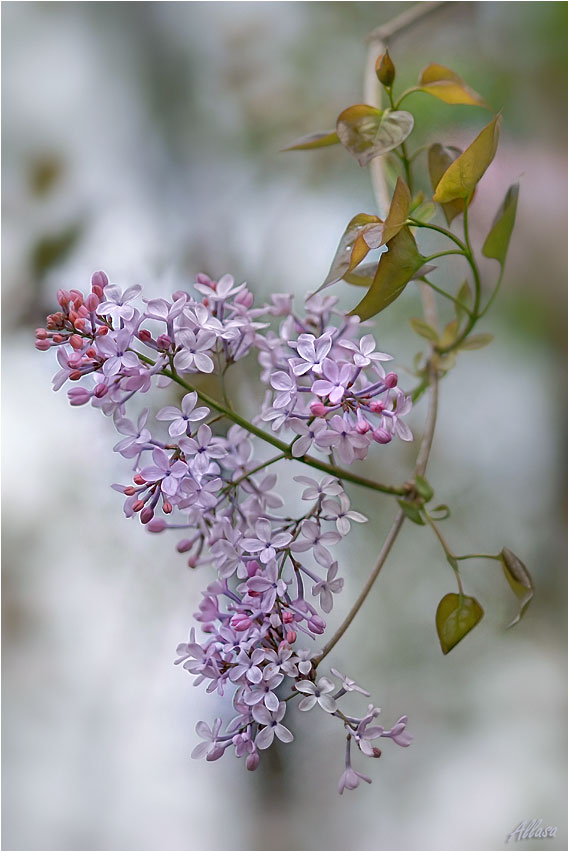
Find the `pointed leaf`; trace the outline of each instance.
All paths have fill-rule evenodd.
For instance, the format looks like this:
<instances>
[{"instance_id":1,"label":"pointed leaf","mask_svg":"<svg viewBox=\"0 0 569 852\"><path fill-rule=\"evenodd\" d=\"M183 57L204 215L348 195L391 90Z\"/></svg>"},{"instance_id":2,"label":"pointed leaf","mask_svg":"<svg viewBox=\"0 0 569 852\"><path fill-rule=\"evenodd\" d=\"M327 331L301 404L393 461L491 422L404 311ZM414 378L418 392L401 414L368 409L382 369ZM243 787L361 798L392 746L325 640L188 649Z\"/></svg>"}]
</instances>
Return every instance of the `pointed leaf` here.
<instances>
[{"instance_id":1,"label":"pointed leaf","mask_svg":"<svg viewBox=\"0 0 569 852\"><path fill-rule=\"evenodd\" d=\"M396 148L408 137L413 128L414 120L412 115L405 111L380 110L364 104L350 106L338 116L336 130L341 142L356 159L361 166L367 165L372 159Z\"/></svg>"},{"instance_id":2,"label":"pointed leaf","mask_svg":"<svg viewBox=\"0 0 569 852\"><path fill-rule=\"evenodd\" d=\"M398 177L393 196L387 216L383 225L383 241L387 242L397 235L404 226L408 216L411 203L411 197L409 189L405 181Z\"/></svg>"},{"instance_id":3,"label":"pointed leaf","mask_svg":"<svg viewBox=\"0 0 569 852\"><path fill-rule=\"evenodd\" d=\"M519 184L514 184L508 190L504 200L495 218L491 229L482 248L482 253L487 257L498 260L503 267L505 262L511 236L515 221L519 191Z\"/></svg>"},{"instance_id":4,"label":"pointed leaf","mask_svg":"<svg viewBox=\"0 0 569 852\"><path fill-rule=\"evenodd\" d=\"M441 349L451 346L456 338L458 329L458 320L454 319L445 326L441 335L440 340L440 345Z\"/></svg>"},{"instance_id":5,"label":"pointed leaf","mask_svg":"<svg viewBox=\"0 0 569 852\"><path fill-rule=\"evenodd\" d=\"M422 498L425 502L429 502L434 495L434 491L428 482L424 478L419 475L415 475L415 483L416 489L418 493Z\"/></svg>"},{"instance_id":6,"label":"pointed leaf","mask_svg":"<svg viewBox=\"0 0 569 852\"><path fill-rule=\"evenodd\" d=\"M413 318L409 320L411 326L416 334L432 342L438 342L438 334L436 330L424 320L420 318Z\"/></svg>"},{"instance_id":7,"label":"pointed leaf","mask_svg":"<svg viewBox=\"0 0 569 852\"><path fill-rule=\"evenodd\" d=\"M505 576L512 589L520 601L520 608L518 614L508 626L511 627L518 623L525 612L534 595L534 586L530 575L525 565L513 552L504 547L500 554L500 556Z\"/></svg>"},{"instance_id":8,"label":"pointed leaf","mask_svg":"<svg viewBox=\"0 0 569 852\"><path fill-rule=\"evenodd\" d=\"M468 198L492 161L496 152L501 121L500 113L486 126L471 144L447 169L440 180L433 198L436 202L445 203L460 198Z\"/></svg>"},{"instance_id":9,"label":"pointed leaf","mask_svg":"<svg viewBox=\"0 0 569 852\"><path fill-rule=\"evenodd\" d=\"M455 310L457 318L460 320L465 310L469 310L472 303L472 292L469 283L465 279L458 292L457 297L457 303L455 303Z\"/></svg>"},{"instance_id":10,"label":"pointed leaf","mask_svg":"<svg viewBox=\"0 0 569 852\"><path fill-rule=\"evenodd\" d=\"M493 341L494 337L493 335L486 333L481 333L483 334L472 335L467 338L460 344L459 349L462 350L475 350L483 348L488 345Z\"/></svg>"},{"instance_id":11,"label":"pointed leaf","mask_svg":"<svg viewBox=\"0 0 569 852\"><path fill-rule=\"evenodd\" d=\"M358 305L351 311L351 315L358 315L362 321L370 318L384 309L396 299L403 291L408 282L414 277L423 264L425 259L419 252L414 239L410 232L408 227L404 227L387 245L389 250L381 256L374 279L370 288Z\"/></svg>"},{"instance_id":12,"label":"pointed leaf","mask_svg":"<svg viewBox=\"0 0 569 852\"><path fill-rule=\"evenodd\" d=\"M300 150L311 150L334 145L341 143L336 131L327 131L325 132L319 132L306 135L296 140L286 147L281 151Z\"/></svg>"},{"instance_id":13,"label":"pointed leaf","mask_svg":"<svg viewBox=\"0 0 569 852\"><path fill-rule=\"evenodd\" d=\"M368 229L375 227L382 221L379 217L361 213L352 218L342 236L331 266L325 281L315 292L318 292L343 278L346 273L351 271L356 265L362 261L370 249L364 241L358 241L360 236Z\"/></svg>"},{"instance_id":14,"label":"pointed leaf","mask_svg":"<svg viewBox=\"0 0 569 852\"><path fill-rule=\"evenodd\" d=\"M347 273L343 276L343 280L352 285L357 286L371 287L377 270L378 264L377 263L368 263L360 266L357 272L353 272Z\"/></svg>"},{"instance_id":15,"label":"pointed leaf","mask_svg":"<svg viewBox=\"0 0 569 852\"><path fill-rule=\"evenodd\" d=\"M436 521L441 521L446 519L451 515L450 508L445 504L440 504L434 508L430 509L430 516Z\"/></svg>"},{"instance_id":16,"label":"pointed leaf","mask_svg":"<svg viewBox=\"0 0 569 852\"><path fill-rule=\"evenodd\" d=\"M417 525L424 525L426 523L422 517L418 508L413 502L402 499L398 499L397 501L407 518Z\"/></svg>"},{"instance_id":17,"label":"pointed leaf","mask_svg":"<svg viewBox=\"0 0 569 852\"><path fill-rule=\"evenodd\" d=\"M482 607L474 598L454 593L449 593L443 597L438 606L436 614L436 626L443 654L447 654L467 633L471 631L482 618L484 614Z\"/></svg>"},{"instance_id":18,"label":"pointed leaf","mask_svg":"<svg viewBox=\"0 0 569 852\"><path fill-rule=\"evenodd\" d=\"M433 193L436 190L441 178L450 166L462 153L461 149L453 146L446 147L438 143L430 146L428 153L428 165ZM465 201L462 199L457 199L441 205L448 225L450 225L453 220L464 211Z\"/></svg>"},{"instance_id":19,"label":"pointed leaf","mask_svg":"<svg viewBox=\"0 0 569 852\"><path fill-rule=\"evenodd\" d=\"M488 108L482 97L468 86L458 74L443 66L432 62L422 72L419 79L420 90L434 96L448 104L457 104L481 106Z\"/></svg>"}]
</instances>

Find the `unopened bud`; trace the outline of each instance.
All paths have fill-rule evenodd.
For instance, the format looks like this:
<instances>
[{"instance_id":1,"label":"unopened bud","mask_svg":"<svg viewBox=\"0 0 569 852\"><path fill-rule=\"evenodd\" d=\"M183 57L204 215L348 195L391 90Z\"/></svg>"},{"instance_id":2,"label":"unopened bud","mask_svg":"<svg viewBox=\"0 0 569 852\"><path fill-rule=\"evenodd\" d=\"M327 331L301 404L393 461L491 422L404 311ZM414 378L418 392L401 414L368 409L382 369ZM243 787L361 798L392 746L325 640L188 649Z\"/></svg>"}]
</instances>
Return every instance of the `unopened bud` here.
<instances>
[{"instance_id":1,"label":"unopened bud","mask_svg":"<svg viewBox=\"0 0 569 852\"><path fill-rule=\"evenodd\" d=\"M73 349L77 350L81 350L83 347L83 341L82 337L76 334L74 334L69 338L69 342Z\"/></svg>"},{"instance_id":2,"label":"unopened bud","mask_svg":"<svg viewBox=\"0 0 569 852\"><path fill-rule=\"evenodd\" d=\"M141 511L140 519L143 524L147 524L152 520L154 516L154 512L152 508L148 507Z\"/></svg>"},{"instance_id":3,"label":"unopened bud","mask_svg":"<svg viewBox=\"0 0 569 852\"><path fill-rule=\"evenodd\" d=\"M146 484L146 480L139 474L135 474L133 478L133 481L138 485L142 485Z\"/></svg>"},{"instance_id":4,"label":"unopened bud","mask_svg":"<svg viewBox=\"0 0 569 852\"><path fill-rule=\"evenodd\" d=\"M40 351L46 351L50 348L50 344L49 340L45 339L38 339L35 343L35 348Z\"/></svg>"},{"instance_id":5,"label":"unopened bud","mask_svg":"<svg viewBox=\"0 0 569 852\"><path fill-rule=\"evenodd\" d=\"M141 341L145 343L149 342L152 338L152 336L150 332L146 329L143 329L138 332L138 337Z\"/></svg>"},{"instance_id":6,"label":"unopened bud","mask_svg":"<svg viewBox=\"0 0 569 852\"><path fill-rule=\"evenodd\" d=\"M161 334L157 339L156 343L159 349L168 349L171 345L172 342L170 337L166 334Z\"/></svg>"},{"instance_id":7,"label":"unopened bud","mask_svg":"<svg viewBox=\"0 0 569 852\"><path fill-rule=\"evenodd\" d=\"M370 410L375 413L380 413L384 410L385 406L385 404L379 400L375 400L370 403Z\"/></svg>"},{"instance_id":8,"label":"unopened bud","mask_svg":"<svg viewBox=\"0 0 569 852\"><path fill-rule=\"evenodd\" d=\"M386 444L391 442L392 438L391 434L385 429L380 427L372 431L373 439L378 443L382 444Z\"/></svg>"},{"instance_id":9,"label":"unopened bud","mask_svg":"<svg viewBox=\"0 0 569 852\"><path fill-rule=\"evenodd\" d=\"M397 385L398 381L398 376L395 372L390 372L385 376L384 380L384 384L389 388L393 388Z\"/></svg>"},{"instance_id":10,"label":"unopened bud","mask_svg":"<svg viewBox=\"0 0 569 852\"><path fill-rule=\"evenodd\" d=\"M252 771L256 770L260 762L260 758L258 752L253 753L248 755L246 759L246 766L247 770Z\"/></svg>"},{"instance_id":11,"label":"unopened bud","mask_svg":"<svg viewBox=\"0 0 569 852\"><path fill-rule=\"evenodd\" d=\"M319 417L325 416L327 409L325 405L320 401L315 401L310 404L310 410L313 415Z\"/></svg>"},{"instance_id":12,"label":"unopened bud","mask_svg":"<svg viewBox=\"0 0 569 852\"><path fill-rule=\"evenodd\" d=\"M385 53L378 57L375 68L377 77L381 84L388 88L392 86L395 78L395 67L390 57L387 48Z\"/></svg>"},{"instance_id":13,"label":"unopened bud","mask_svg":"<svg viewBox=\"0 0 569 852\"><path fill-rule=\"evenodd\" d=\"M292 645L296 640L297 639L297 635L295 631L293 630L288 630L286 636L287 642Z\"/></svg>"},{"instance_id":14,"label":"unopened bud","mask_svg":"<svg viewBox=\"0 0 569 852\"><path fill-rule=\"evenodd\" d=\"M108 386L103 383L99 383L95 388L94 392L95 396L99 399L103 397L107 394L108 390Z\"/></svg>"},{"instance_id":15,"label":"unopened bud","mask_svg":"<svg viewBox=\"0 0 569 852\"><path fill-rule=\"evenodd\" d=\"M166 529L167 525L163 519L159 518L153 518L147 525L147 530L153 533L159 533Z\"/></svg>"},{"instance_id":16,"label":"unopened bud","mask_svg":"<svg viewBox=\"0 0 569 852\"><path fill-rule=\"evenodd\" d=\"M37 328L35 331L35 335L37 339L43 339L41 340L47 339L48 335L47 330L44 328Z\"/></svg>"},{"instance_id":17,"label":"unopened bud","mask_svg":"<svg viewBox=\"0 0 569 852\"><path fill-rule=\"evenodd\" d=\"M100 300L99 296L95 293L91 292L86 298L85 302L85 306L89 312L94 312L99 304Z\"/></svg>"},{"instance_id":18,"label":"unopened bud","mask_svg":"<svg viewBox=\"0 0 569 852\"><path fill-rule=\"evenodd\" d=\"M95 287L104 289L108 284L109 280L105 272L100 270L93 273L91 280L91 284L93 288Z\"/></svg>"},{"instance_id":19,"label":"unopened bud","mask_svg":"<svg viewBox=\"0 0 569 852\"><path fill-rule=\"evenodd\" d=\"M162 507L165 514L169 514L171 513L173 509L172 505L169 501L165 500L163 502L163 507Z\"/></svg>"},{"instance_id":20,"label":"unopened bud","mask_svg":"<svg viewBox=\"0 0 569 852\"><path fill-rule=\"evenodd\" d=\"M176 549L179 553L183 553L189 551L192 547L194 542L189 539L182 539L176 544Z\"/></svg>"}]
</instances>

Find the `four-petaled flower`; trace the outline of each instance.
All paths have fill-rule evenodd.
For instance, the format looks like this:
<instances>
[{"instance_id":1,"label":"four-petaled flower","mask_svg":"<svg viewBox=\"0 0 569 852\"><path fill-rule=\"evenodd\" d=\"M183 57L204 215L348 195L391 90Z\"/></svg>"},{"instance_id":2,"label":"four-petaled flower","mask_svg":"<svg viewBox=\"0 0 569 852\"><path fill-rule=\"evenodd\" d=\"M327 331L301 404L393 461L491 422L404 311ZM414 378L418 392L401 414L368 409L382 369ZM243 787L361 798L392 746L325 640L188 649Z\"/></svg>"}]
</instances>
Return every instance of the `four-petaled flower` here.
<instances>
[{"instance_id":1,"label":"four-petaled flower","mask_svg":"<svg viewBox=\"0 0 569 852\"><path fill-rule=\"evenodd\" d=\"M182 399L180 409L173 406L167 406L159 410L156 415L156 419L161 420L171 420L172 422L169 427L169 432L170 436L175 437L186 434L187 428L190 423L198 421L206 417L210 413L208 408L204 407L195 408L198 397L197 392L194 391L185 395Z\"/></svg>"},{"instance_id":2,"label":"four-petaled flower","mask_svg":"<svg viewBox=\"0 0 569 852\"><path fill-rule=\"evenodd\" d=\"M312 595L320 595L320 606L325 613L330 613L333 607L333 599L332 595L338 593L343 589L344 583L343 577L335 579L338 571L338 562L333 562L328 568L326 581L322 580L316 583L312 589Z\"/></svg>"},{"instance_id":3,"label":"four-petaled flower","mask_svg":"<svg viewBox=\"0 0 569 852\"><path fill-rule=\"evenodd\" d=\"M317 380L312 384L312 392L318 396L323 398L328 397L331 403L335 405L343 399L348 385L352 379L354 374L354 367L347 362L339 366L336 361L326 358L323 363L323 374L326 378Z\"/></svg>"},{"instance_id":4,"label":"four-petaled flower","mask_svg":"<svg viewBox=\"0 0 569 852\"><path fill-rule=\"evenodd\" d=\"M256 747L260 749L267 749L272 745L275 735L282 743L290 743L294 738L290 730L280 723L284 716L286 711L286 706L285 702L280 702L274 711L270 711L262 706L257 706L253 708L253 718L261 725L266 726L260 730L256 737L255 742Z\"/></svg>"},{"instance_id":5,"label":"four-petaled flower","mask_svg":"<svg viewBox=\"0 0 569 852\"><path fill-rule=\"evenodd\" d=\"M289 344L295 347L300 358L293 358L288 360L295 376L299 376L303 375L311 370L319 375L322 371L322 363L330 351L332 344L330 334L324 334L316 339L313 334L304 333L299 335L298 340Z\"/></svg>"},{"instance_id":6,"label":"four-petaled flower","mask_svg":"<svg viewBox=\"0 0 569 852\"><path fill-rule=\"evenodd\" d=\"M259 560L265 564L276 557L276 550L287 546L292 541L292 536L288 533L283 532L277 533L273 533L270 521L264 518L260 518L256 523L254 529L257 538L243 538L240 543L243 549L253 554L259 554Z\"/></svg>"},{"instance_id":7,"label":"four-petaled flower","mask_svg":"<svg viewBox=\"0 0 569 852\"><path fill-rule=\"evenodd\" d=\"M206 352L211 349L215 342L215 335L213 332L200 330L195 335L190 329L182 329L177 333L177 338L183 347L176 354L174 358L174 365L175 369L181 372L196 372L211 373L214 368L214 364L211 358Z\"/></svg>"},{"instance_id":8,"label":"four-petaled flower","mask_svg":"<svg viewBox=\"0 0 569 852\"><path fill-rule=\"evenodd\" d=\"M314 441L318 442L318 435L325 431L327 427L326 421L320 418L316 418L310 423L306 423L298 418L291 418L287 423L299 437L295 439L291 449L292 455L296 458L300 458L306 454Z\"/></svg>"},{"instance_id":9,"label":"four-petaled flower","mask_svg":"<svg viewBox=\"0 0 569 852\"><path fill-rule=\"evenodd\" d=\"M335 699L329 694L335 690L335 684L325 677L321 677L316 684L308 680L299 681L295 685L296 690L306 695L299 703L299 711L307 711L311 709L318 703L321 708L329 713L335 713L337 706Z\"/></svg>"}]
</instances>

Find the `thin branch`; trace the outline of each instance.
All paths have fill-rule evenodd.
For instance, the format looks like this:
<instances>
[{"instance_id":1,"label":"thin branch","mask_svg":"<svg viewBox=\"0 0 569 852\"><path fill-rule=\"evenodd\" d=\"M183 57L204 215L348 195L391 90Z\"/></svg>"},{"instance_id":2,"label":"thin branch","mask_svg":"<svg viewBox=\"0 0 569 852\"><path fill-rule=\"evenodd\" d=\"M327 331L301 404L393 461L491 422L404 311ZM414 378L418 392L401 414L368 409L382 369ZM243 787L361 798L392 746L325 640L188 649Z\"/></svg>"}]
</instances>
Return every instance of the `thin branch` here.
<instances>
[{"instance_id":1,"label":"thin branch","mask_svg":"<svg viewBox=\"0 0 569 852\"><path fill-rule=\"evenodd\" d=\"M338 642L352 622L367 597L381 570L398 535L405 517L403 511L399 510L387 537L384 543L376 564L360 594L346 617L339 628L315 658L316 666L321 662Z\"/></svg>"},{"instance_id":2,"label":"thin branch","mask_svg":"<svg viewBox=\"0 0 569 852\"><path fill-rule=\"evenodd\" d=\"M439 8L449 4L443 0L440 2L419 2L396 17L387 23L379 26L370 32L366 37L366 41L378 43L381 42L386 45L395 35L400 33L414 24L422 18L435 11Z\"/></svg>"}]
</instances>

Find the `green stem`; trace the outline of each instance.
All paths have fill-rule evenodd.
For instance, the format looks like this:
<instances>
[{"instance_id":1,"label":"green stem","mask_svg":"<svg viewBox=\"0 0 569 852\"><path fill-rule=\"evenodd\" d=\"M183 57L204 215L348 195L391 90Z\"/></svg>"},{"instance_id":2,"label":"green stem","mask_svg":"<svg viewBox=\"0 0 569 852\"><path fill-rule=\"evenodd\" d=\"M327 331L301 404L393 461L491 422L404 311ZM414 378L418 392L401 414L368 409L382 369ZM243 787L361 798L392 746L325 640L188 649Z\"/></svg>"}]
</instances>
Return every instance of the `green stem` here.
<instances>
[{"instance_id":1,"label":"green stem","mask_svg":"<svg viewBox=\"0 0 569 852\"><path fill-rule=\"evenodd\" d=\"M457 255L466 256L465 251L461 250L446 250L448 251L439 252L432 255L424 258L424 262L427 263L435 259L446 256L453 255Z\"/></svg>"},{"instance_id":2,"label":"green stem","mask_svg":"<svg viewBox=\"0 0 569 852\"><path fill-rule=\"evenodd\" d=\"M467 249L466 245L449 230L439 226L428 223L424 223L412 217L408 217L408 224L417 227L424 228L435 231L442 234L459 246L462 250L462 251L466 253Z\"/></svg>"},{"instance_id":3,"label":"green stem","mask_svg":"<svg viewBox=\"0 0 569 852\"><path fill-rule=\"evenodd\" d=\"M418 280L426 284L433 290L448 299L454 303L462 310L470 316L472 316L471 311L463 304L456 298L441 288L431 282L425 277L423 276L416 280Z\"/></svg>"},{"instance_id":4,"label":"green stem","mask_svg":"<svg viewBox=\"0 0 569 852\"><path fill-rule=\"evenodd\" d=\"M468 555L458 556L453 557L458 561L462 560L475 559L488 559L492 560L501 561L500 555L492 554L466 554Z\"/></svg>"},{"instance_id":5,"label":"green stem","mask_svg":"<svg viewBox=\"0 0 569 852\"><path fill-rule=\"evenodd\" d=\"M259 428L236 412L231 410L199 389L194 387L179 377L175 371L165 367L161 370L161 374L169 378L188 391L197 392L199 397L207 406L216 410L252 434L258 437L280 450L284 457L288 459L292 458L289 445L270 434ZM296 460L330 475L378 492L400 496L406 495L407 491L405 487L385 485L349 472L308 456L304 456L296 459ZM153 366L155 361L136 351L137 356L146 363Z\"/></svg>"}]
</instances>

